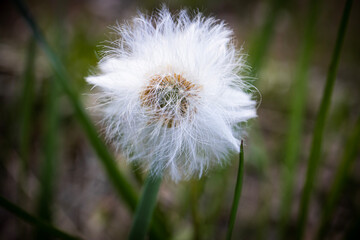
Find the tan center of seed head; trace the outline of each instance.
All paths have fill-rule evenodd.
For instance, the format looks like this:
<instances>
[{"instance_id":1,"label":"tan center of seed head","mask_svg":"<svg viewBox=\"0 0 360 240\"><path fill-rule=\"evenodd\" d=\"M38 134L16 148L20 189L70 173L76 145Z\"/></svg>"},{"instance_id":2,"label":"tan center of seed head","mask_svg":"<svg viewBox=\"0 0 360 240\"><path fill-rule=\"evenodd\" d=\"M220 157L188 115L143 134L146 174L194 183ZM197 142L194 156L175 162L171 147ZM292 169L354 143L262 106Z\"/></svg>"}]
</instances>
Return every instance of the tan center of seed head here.
<instances>
[{"instance_id":1,"label":"tan center of seed head","mask_svg":"<svg viewBox=\"0 0 360 240\"><path fill-rule=\"evenodd\" d=\"M163 125L169 128L178 126L181 120L191 118L196 111L195 106L190 106L190 102L191 102L198 97L198 91L200 90L200 86L188 81L179 74L174 73L163 76L161 75L156 75L152 77L148 84L141 93L142 106L147 107L152 118L150 121L161 121Z\"/></svg>"}]
</instances>

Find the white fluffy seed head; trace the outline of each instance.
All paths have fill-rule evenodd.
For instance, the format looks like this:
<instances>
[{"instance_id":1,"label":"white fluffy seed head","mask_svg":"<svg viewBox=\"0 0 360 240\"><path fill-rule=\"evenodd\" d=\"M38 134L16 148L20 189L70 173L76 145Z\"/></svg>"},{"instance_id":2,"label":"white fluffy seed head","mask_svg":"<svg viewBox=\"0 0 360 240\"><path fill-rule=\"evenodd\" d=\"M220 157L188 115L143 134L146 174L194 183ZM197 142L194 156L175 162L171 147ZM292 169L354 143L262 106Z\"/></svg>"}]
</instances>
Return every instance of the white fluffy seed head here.
<instances>
[{"instance_id":1,"label":"white fluffy seed head","mask_svg":"<svg viewBox=\"0 0 360 240\"><path fill-rule=\"evenodd\" d=\"M187 179L195 175L201 177L211 165L223 164L229 151L239 151L241 129L237 123L256 117L255 102L245 90L246 85L240 73L245 69L243 56L237 51L233 42L233 33L224 22L204 17L198 12L192 18L185 9L172 16L167 8L163 7L156 14L149 16L140 14L129 23L114 27L120 38L108 48L99 64L100 74L87 77L87 81L99 89L97 106L102 117L106 135L118 150L125 155L130 162L134 161L145 164L154 175L165 170L173 180Z\"/></svg>"}]
</instances>

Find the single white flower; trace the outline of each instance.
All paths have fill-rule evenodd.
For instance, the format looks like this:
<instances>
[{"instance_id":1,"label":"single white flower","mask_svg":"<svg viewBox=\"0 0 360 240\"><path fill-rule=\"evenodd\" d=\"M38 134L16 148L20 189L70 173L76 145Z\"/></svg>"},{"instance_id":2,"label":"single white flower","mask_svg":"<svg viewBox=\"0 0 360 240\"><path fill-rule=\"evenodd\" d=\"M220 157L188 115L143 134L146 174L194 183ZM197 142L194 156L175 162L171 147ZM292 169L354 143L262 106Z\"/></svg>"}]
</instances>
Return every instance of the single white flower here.
<instances>
[{"instance_id":1,"label":"single white flower","mask_svg":"<svg viewBox=\"0 0 360 240\"><path fill-rule=\"evenodd\" d=\"M87 81L99 89L99 108L102 114L107 138L130 160L146 164L154 175L166 170L175 182L184 178L189 178L195 174L201 177L211 165L223 164L229 151L239 151L240 128L238 124L256 116L255 101L251 99L251 95L245 92L246 85L240 73L245 69L243 57L233 44L233 33L224 22L204 17L199 13L191 18L185 9L174 16L164 7L152 16L140 14L130 22L116 27L119 37L105 53L104 58L99 62L100 74L87 77Z\"/></svg>"}]
</instances>

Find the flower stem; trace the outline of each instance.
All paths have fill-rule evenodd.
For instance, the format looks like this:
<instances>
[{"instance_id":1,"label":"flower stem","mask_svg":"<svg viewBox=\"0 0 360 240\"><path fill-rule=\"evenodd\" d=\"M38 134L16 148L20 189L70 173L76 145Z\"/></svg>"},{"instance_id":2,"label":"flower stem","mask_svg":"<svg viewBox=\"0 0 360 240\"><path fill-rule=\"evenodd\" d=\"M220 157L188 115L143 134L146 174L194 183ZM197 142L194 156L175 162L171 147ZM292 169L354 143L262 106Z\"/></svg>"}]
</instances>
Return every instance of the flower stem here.
<instances>
[{"instance_id":1,"label":"flower stem","mask_svg":"<svg viewBox=\"0 0 360 240\"><path fill-rule=\"evenodd\" d=\"M307 172L304 189L301 198L298 220L298 232L296 235L296 239L302 239L304 235L305 226L308 214L309 205L311 194L314 184L318 167L320 163L320 159L322 144L323 134L325 123L326 118L329 108L331 100L331 97L336 77L337 70L339 62L340 53L342 45L344 40L347 24L349 19L352 2L352 0L347 0L345 6L339 29L337 36L335 47L332 57L330 66L328 72L326 83L319 111L316 119L314 132L308 165Z\"/></svg>"},{"instance_id":2,"label":"flower stem","mask_svg":"<svg viewBox=\"0 0 360 240\"><path fill-rule=\"evenodd\" d=\"M52 235L61 239L65 239L72 240L80 239L79 237L73 236L56 228L49 224L33 216L9 201L0 196L0 206L2 207L19 218L35 226Z\"/></svg>"},{"instance_id":3,"label":"flower stem","mask_svg":"<svg viewBox=\"0 0 360 240\"><path fill-rule=\"evenodd\" d=\"M238 206L239 201L241 196L243 180L244 170L244 156L243 145L243 141L241 141L239 159L239 163L237 179L236 183L234 196L231 211L228 229L227 232L226 239L229 240L231 239L232 234L235 223Z\"/></svg>"},{"instance_id":4,"label":"flower stem","mask_svg":"<svg viewBox=\"0 0 360 240\"><path fill-rule=\"evenodd\" d=\"M162 180L162 176L155 176L150 173L147 178L145 182L144 188L139 202L135 212L133 223L130 231L129 240L138 240L145 239L146 234L150 224L155 207L158 193Z\"/></svg>"},{"instance_id":5,"label":"flower stem","mask_svg":"<svg viewBox=\"0 0 360 240\"><path fill-rule=\"evenodd\" d=\"M345 146L344 154L339 166L335 175L334 181L332 185L328 196L326 199L325 207L323 208L321 217L320 226L317 235L317 239L324 239L327 228L331 220L331 217L335 209L335 206L340 197L342 187L344 186L350 168L353 162L356 158L357 153L360 148L360 118L359 118L354 128L352 133Z\"/></svg>"}]
</instances>

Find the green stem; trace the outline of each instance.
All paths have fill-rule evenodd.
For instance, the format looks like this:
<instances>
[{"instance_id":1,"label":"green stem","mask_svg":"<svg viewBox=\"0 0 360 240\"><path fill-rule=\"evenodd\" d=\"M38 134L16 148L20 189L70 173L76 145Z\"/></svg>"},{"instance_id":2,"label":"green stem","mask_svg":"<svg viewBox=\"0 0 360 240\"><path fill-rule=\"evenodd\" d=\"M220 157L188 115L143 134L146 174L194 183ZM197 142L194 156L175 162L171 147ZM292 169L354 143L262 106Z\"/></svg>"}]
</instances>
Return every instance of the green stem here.
<instances>
[{"instance_id":1,"label":"green stem","mask_svg":"<svg viewBox=\"0 0 360 240\"><path fill-rule=\"evenodd\" d=\"M331 63L329 68L325 87L319 111L316 119L314 132L308 165L306 178L299 209L298 224L298 232L296 235L296 239L302 239L304 235L305 226L308 214L309 205L311 194L313 188L318 167L320 163L320 159L322 144L323 134L325 123L326 118L329 108L331 100L331 97L336 77L337 70L339 62L341 48L343 44L345 33L351 10L352 0L347 0L345 6L338 33L334 51L332 56Z\"/></svg>"},{"instance_id":2,"label":"green stem","mask_svg":"<svg viewBox=\"0 0 360 240\"><path fill-rule=\"evenodd\" d=\"M300 56L297 64L294 81L292 89L292 96L290 110L290 114L288 134L286 142L284 161L284 166L282 172L282 195L280 207L280 238L286 238L285 230L289 220L289 215L291 208L294 181L296 174L295 174L301 142L301 137L307 91L308 73L311 58L313 51L316 33L316 26L319 14L320 0L314 0L310 2L304 36L304 41L300 52Z\"/></svg>"},{"instance_id":3,"label":"green stem","mask_svg":"<svg viewBox=\"0 0 360 240\"><path fill-rule=\"evenodd\" d=\"M63 231L58 229L47 223L33 216L17 206L0 196L0 206L2 207L19 218L33 225L50 234L56 237L63 239L72 240L76 240L81 239L81 238L74 236L71 235Z\"/></svg>"},{"instance_id":4,"label":"green stem","mask_svg":"<svg viewBox=\"0 0 360 240\"><path fill-rule=\"evenodd\" d=\"M239 163L238 172L235 189L233 201L231 211L228 228L226 238L228 240L230 240L232 235L233 229L235 224L238 206L241 195L243 182L244 168L244 156L243 145L243 141L241 141L239 159Z\"/></svg>"},{"instance_id":5,"label":"green stem","mask_svg":"<svg viewBox=\"0 0 360 240\"><path fill-rule=\"evenodd\" d=\"M317 239L324 239L327 230L330 223L332 219L331 217L335 209L337 203L340 198L341 190L344 185L351 166L353 162L356 158L356 156L360 148L360 118L359 118L352 133L345 146L344 154L339 166L335 175L334 181L330 189L330 191L326 200L325 206L322 211L320 226L317 235Z\"/></svg>"},{"instance_id":6,"label":"green stem","mask_svg":"<svg viewBox=\"0 0 360 240\"><path fill-rule=\"evenodd\" d=\"M150 173L145 182L144 189L135 213L133 223L130 231L129 240L138 240L145 239L146 234L151 221L154 210L155 209L158 192L162 181L162 176L154 176Z\"/></svg>"}]
</instances>

